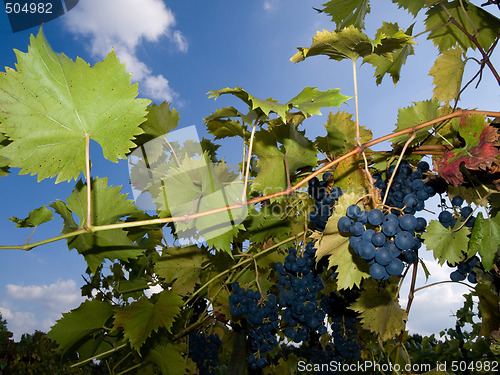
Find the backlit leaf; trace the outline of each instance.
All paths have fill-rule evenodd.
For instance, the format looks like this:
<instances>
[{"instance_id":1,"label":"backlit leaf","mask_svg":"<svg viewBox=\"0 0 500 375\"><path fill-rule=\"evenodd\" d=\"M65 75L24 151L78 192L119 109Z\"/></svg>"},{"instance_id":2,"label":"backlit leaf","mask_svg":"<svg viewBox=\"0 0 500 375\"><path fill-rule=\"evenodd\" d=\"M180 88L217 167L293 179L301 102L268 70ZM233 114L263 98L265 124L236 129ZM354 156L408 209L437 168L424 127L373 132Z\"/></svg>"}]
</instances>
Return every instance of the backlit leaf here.
<instances>
[{"instance_id":1,"label":"backlit leaf","mask_svg":"<svg viewBox=\"0 0 500 375\"><path fill-rule=\"evenodd\" d=\"M429 75L434 76L433 83L435 87L433 91L434 97L439 101L444 101L449 102L456 99L460 90L465 66L465 62L462 58L463 51L459 47L448 49L439 55L429 73Z\"/></svg>"},{"instance_id":2,"label":"backlit leaf","mask_svg":"<svg viewBox=\"0 0 500 375\"><path fill-rule=\"evenodd\" d=\"M408 107L399 109L398 114L398 121L396 125L396 131L402 130L413 127L441 116L438 111L439 107L439 103L436 99L417 102ZM429 133L428 129L421 129L416 132L415 139L409 144L414 144L428 137ZM391 140L397 144L404 144L410 137L409 133L401 136L395 137Z\"/></svg>"},{"instance_id":3,"label":"backlit leaf","mask_svg":"<svg viewBox=\"0 0 500 375\"><path fill-rule=\"evenodd\" d=\"M462 252L467 252L467 248L469 240L468 235L470 232L469 228L464 226L458 231L454 229L446 228L437 220L432 220L427 227L426 232L421 235L428 251L433 251L434 258L442 265L447 261L451 264L459 263L463 258Z\"/></svg>"},{"instance_id":4,"label":"backlit leaf","mask_svg":"<svg viewBox=\"0 0 500 375\"><path fill-rule=\"evenodd\" d=\"M392 0L392 2L397 4L399 8L403 8L405 9L414 16L418 14L421 9L425 7L425 0Z\"/></svg>"},{"instance_id":5,"label":"backlit leaf","mask_svg":"<svg viewBox=\"0 0 500 375\"><path fill-rule=\"evenodd\" d=\"M38 181L50 177L57 176L56 182L77 178L80 173L85 171L85 154L86 136L98 142L103 151L104 157L114 162L119 158L124 158L131 148L135 147L132 138L144 132L139 126L144 120L146 106L150 100L137 99L137 84L130 85L130 74L126 73L124 65L120 64L113 51L102 61L92 67L80 58L73 61L63 54L57 54L50 48L41 30L37 37L31 37L28 53L16 52L18 60L16 70L7 68L5 73L0 73L0 101L2 109L0 113L0 131L6 134L12 142L1 150L2 155L9 158L10 165L21 168L21 174L37 174Z\"/></svg>"},{"instance_id":6,"label":"backlit leaf","mask_svg":"<svg viewBox=\"0 0 500 375\"><path fill-rule=\"evenodd\" d=\"M30 212L28 216L24 219L19 219L15 217L11 217L8 219L17 224L16 227L19 228L26 228L35 227L41 224L49 221L53 219L52 211L48 210L46 206L41 207L36 209Z\"/></svg>"},{"instance_id":7,"label":"backlit leaf","mask_svg":"<svg viewBox=\"0 0 500 375\"><path fill-rule=\"evenodd\" d=\"M348 26L352 25L357 28L364 29L364 19L366 15L370 10L369 0L331 0L324 4L323 3L324 8L321 11L326 13L331 16L333 22L335 22L338 30L342 29Z\"/></svg>"},{"instance_id":8,"label":"backlit leaf","mask_svg":"<svg viewBox=\"0 0 500 375\"><path fill-rule=\"evenodd\" d=\"M498 258L500 250L500 215L497 214L494 218L487 219L483 218L482 212L479 212L476 218L472 231L469 244L469 255L479 253L481 257L481 262L486 272L491 270L496 259Z\"/></svg>"}]
</instances>

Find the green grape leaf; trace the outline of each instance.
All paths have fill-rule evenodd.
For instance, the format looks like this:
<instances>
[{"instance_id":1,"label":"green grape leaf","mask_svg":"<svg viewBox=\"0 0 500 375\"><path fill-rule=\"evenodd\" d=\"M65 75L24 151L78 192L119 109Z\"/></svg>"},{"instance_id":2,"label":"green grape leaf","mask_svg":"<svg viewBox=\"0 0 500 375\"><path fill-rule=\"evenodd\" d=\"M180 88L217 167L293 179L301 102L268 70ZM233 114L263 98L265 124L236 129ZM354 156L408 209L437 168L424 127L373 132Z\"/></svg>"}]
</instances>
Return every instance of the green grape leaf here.
<instances>
[{"instance_id":1,"label":"green grape leaf","mask_svg":"<svg viewBox=\"0 0 500 375\"><path fill-rule=\"evenodd\" d=\"M26 218L22 219L15 217L9 217L9 221L10 220L18 225L15 226L18 228L28 228L35 227L41 224L49 221L53 219L53 213L45 206L36 209L30 212Z\"/></svg>"},{"instance_id":2,"label":"green grape leaf","mask_svg":"<svg viewBox=\"0 0 500 375\"><path fill-rule=\"evenodd\" d=\"M250 241L253 243L262 243L267 241L271 238L277 237L281 235L289 234L291 230L291 224L287 217L283 217L286 213L287 207L276 202L271 205L264 206L258 211L253 208L249 213L247 222L245 224L246 230L250 235Z\"/></svg>"},{"instance_id":3,"label":"green grape leaf","mask_svg":"<svg viewBox=\"0 0 500 375\"><path fill-rule=\"evenodd\" d=\"M475 34L474 29L470 22L471 20L478 32L477 40L480 46L487 51L494 42L500 28L500 19L491 14L480 7L468 2L463 2L467 15L463 12L459 0L449 2L445 0L441 2L454 19L471 35ZM432 29L427 38L433 40L434 45L438 47L440 52L444 51L458 45L465 51L469 48L476 49L475 44L461 31L456 26L452 24L443 27L439 27L449 21L449 17L439 4L426 11L427 18L425 19L426 29Z\"/></svg>"},{"instance_id":4,"label":"green grape leaf","mask_svg":"<svg viewBox=\"0 0 500 375\"><path fill-rule=\"evenodd\" d=\"M340 218L345 215L347 207L357 202L358 195L354 193L345 193L340 197L333 213L330 217L323 233L316 232L311 235L311 239L316 240L316 260L318 261L325 256L329 256L329 268L335 267L338 274L336 278L338 289L350 289L356 286L360 286L362 279L370 277L368 263L352 251L349 246L349 238L342 235L339 231L337 225Z\"/></svg>"},{"instance_id":5,"label":"green grape leaf","mask_svg":"<svg viewBox=\"0 0 500 375\"><path fill-rule=\"evenodd\" d=\"M91 233L81 234L68 239L68 248L75 249L84 256L92 272L96 271L105 258L123 260L134 259L141 255L145 249L135 244L129 239L125 230L121 229L112 229ZM92 202L92 225L99 225L113 224L118 222L121 218L139 214L140 212L125 194L120 194L121 186L115 187L108 187L106 178L97 178L92 180L91 188ZM80 180L77 184L66 204L59 200L49 205L63 218L64 224L62 233L69 233L83 228L86 222L87 196L87 186ZM73 213L79 218L79 225L73 220Z\"/></svg>"},{"instance_id":6,"label":"green grape leaf","mask_svg":"<svg viewBox=\"0 0 500 375\"><path fill-rule=\"evenodd\" d=\"M402 130L413 127L436 118L440 116L439 111L439 102L435 99L417 102L416 102L411 106L399 109L398 114L398 121L396 125L396 131ZM425 129L421 129L416 132L415 139L409 144L411 145L415 144L427 138L430 133ZM404 144L411 136L408 134L392 138L393 144Z\"/></svg>"},{"instance_id":7,"label":"green grape leaf","mask_svg":"<svg viewBox=\"0 0 500 375\"><path fill-rule=\"evenodd\" d=\"M172 290L165 290L159 294L156 302L152 303L149 299L144 296L129 305L116 310L115 315L114 328L123 328L124 336L129 342L132 348L139 352L141 347L154 330L156 333L161 326L170 332L173 323L178 315L183 304L182 298L178 294Z\"/></svg>"},{"instance_id":8,"label":"green grape leaf","mask_svg":"<svg viewBox=\"0 0 500 375\"><path fill-rule=\"evenodd\" d=\"M339 111L334 114L330 111L327 123L324 125L327 132L326 136L316 138L316 144L320 150L328 154L337 155L344 153L357 145L355 138L356 138L356 122L351 119L353 115L342 111ZM372 139L372 132L364 126L360 126L361 143L365 143Z\"/></svg>"},{"instance_id":9,"label":"green grape leaf","mask_svg":"<svg viewBox=\"0 0 500 375\"><path fill-rule=\"evenodd\" d=\"M343 191L355 191L360 196L364 195L368 192L369 186L367 181L365 172L363 169L362 164L361 155L357 154L344 159L337 164L333 173L333 177L335 182L335 185L343 189Z\"/></svg>"},{"instance_id":10,"label":"green grape leaf","mask_svg":"<svg viewBox=\"0 0 500 375\"><path fill-rule=\"evenodd\" d=\"M455 149L444 153L441 158L434 158L434 170L450 184L455 186L466 182L459 166L463 165L470 170L486 170L498 163L497 158L500 154L498 147L498 143L500 136L498 129L494 126L488 124L485 116L479 115L470 115L461 119L458 131L465 142L465 147Z\"/></svg>"},{"instance_id":11,"label":"green grape leaf","mask_svg":"<svg viewBox=\"0 0 500 375\"><path fill-rule=\"evenodd\" d=\"M432 250L434 257L439 263L441 265L447 261L451 264L455 264L460 262L463 259L462 252L466 252L469 241L468 235L470 232L469 228L464 226L459 230L455 230L462 224L458 221L456 229L444 228L440 222L436 220L432 220L427 227L426 232L421 235L428 251Z\"/></svg>"},{"instance_id":12,"label":"green grape leaf","mask_svg":"<svg viewBox=\"0 0 500 375\"><path fill-rule=\"evenodd\" d=\"M359 29L351 25L341 31L334 31L330 32L326 30L318 31L314 37L311 46L307 48L301 47L296 48L300 50L289 60L295 63L301 62L310 56L325 55L332 59L339 61L346 59L355 60L369 55L373 53L390 58L392 52L401 48L408 43L413 43L410 36L401 31L390 37L380 33L373 41Z\"/></svg>"},{"instance_id":13,"label":"green grape leaf","mask_svg":"<svg viewBox=\"0 0 500 375\"><path fill-rule=\"evenodd\" d=\"M481 330L479 334L485 337L489 337L493 331L498 331L500 328L500 311L499 307L500 303L500 298L498 292L495 291L495 286L488 283L478 283L475 288L475 293L479 298L478 308L481 315Z\"/></svg>"},{"instance_id":14,"label":"green grape leaf","mask_svg":"<svg viewBox=\"0 0 500 375\"><path fill-rule=\"evenodd\" d=\"M57 176L56 183L77 178L80 173L85 171L85 149L87 137L99 143L106 159L116 162L118 158L124 158L131 148L135 147L132 138L144 132L139 126L144 120L146 106L151 101L144 99L136 99L138 84L130 85L130 74L126 73L124 65L120 64L113 51L102 61L92 67L80 58L73 61L63 54L57 54L50 48L40 28L37 38L31 36L28 53L16 52L18 60L15 70L8 67L0 76L0 100L2 107L0 114L0 131L6 134L12 142L1 150L2 156L8 157L11 166L21 168L20 174L37 174L38 181L45 178Z\"/></svg>"},{"instance_id":15,"label":"green grape leaf","mask_svg":"<svg viewBox=\"0 0 500 375\"><path fill-rule=\"evenodd\" d=\"M259 117L263 115L268 116L272 112L277 114L283 118L286 118L286 113L288 109L288 106L284 104L281 104L271 98L264 100L256 97L250 94L245 90L237 86L234 89L230 88L226 88L219 90L209 91L209 98L217 99L221 95L225 94L229 94L233 95L237 97L247 104L251 110L255 110L259 115Z\"/></svg>"},{"instance_id":16,"label":"green grape leaf","mask_svg":"<svg viewBox=\"0 0 500 375\"><path fill-rule=\"evenodd\" d=\"M498 214L493 218L487 219L483 218L482 212L479 212L476 218L472 231L469 244L469 255L471 256L477 253L481 254L481 262L486 271L490 271L499 255L500 249L500 214Z\"/></svg>"},{"instance_id":17,"label":"green grape leaf","mask_svg":"<svg viewBox=\"0 0 500 375\"><path fill-rule=\"evenodd\" d=\"M363 62L369 63L376 68L374 75L376 78L376 83L377 85L381 84L385 74L390 74L393 80L394 86L399 80L402 67L406 62L408 56L413 55L414 51L413 42L410 40L400 48L396 48L392 54L388 56L380 54L372 54L364 57ZM384 22L382 27L377 32L377 34L390 35L388 36L394 37L397 35L402 35L397 24L388 23ZM413 25L408 28L404 35L410 36L413 30Z\"/></svg>"},{"instance_id":18,"label":"green grape leaf","mask_svg":"<svg viewBox=\"0 0 500 375\"><path fill-rule=\"evenodd\" d=\"M160 369L162 375L182 375L186 374L186 365L185 360L181 354L184 350L180 345L176 345L169 343L165 344L161 344L156 346L150 350L145 358L145 360L156 364Z\"/></svg>"},{"instance_id":19,"label":"green grape leaf","mask_svg":"<svg viewBox=\"0 0 500 375\"><path fill-rule=\"evenodd\" d=\"M403 8L405 9L414 16L418 16L417 15L421 9L425 7L425 0L392 0L392 2L398 5L398 8Z\"/></svg>"},{"instance_id":20,"label":"green grape leaf","mask_svg":"<svg viewBox=\"0 0 500 375\"><path fill-rule=\"evenodd\" d=\"M142 145L158 137L161 137L167 134L178 126L180 118L179 112L175 109L170 107L170 103L164 102L159 105L153 103L151 106L147 107L146 121L141 124L140 127L145 133L138 135L134 141L135 145Z\"/></svg>"},{"instance_id":21,"label":"green grape leaf","mask_svg":"<svg viewBox=\"0 0 500 375\"><path fill-rule=\"evenodd\" d=\"M48 337L57 342L59 346L58 350L64 352L76 345L88 340L98 331L102 331L106 328L105 324L113 316L113 307L108 303L94 299L83 302L78 308L62 314L62 316L50 330L48 333Z\"/></svg>"},{"instance_id":22,"label":"green grape leaf","mask_svg":"<svg viewBox=\"0 0 500 375\"><path fill-rule=\"evenodd\" d=\"M305 117L309 117L314 114L321 115L320 108L338 106L352 98L340 94L340 89L332 89L325 91L319 91L314 87L305 87L299 94L287 102L287 106L299 109L303 113Z\"/></svg>"},{"instance_id":23,"label":"green grape leaf","mask_svg":"<svg viewBox=\"0 0 500 375\"><path fill-rule=\"evenodd\" d=\"M370 11L369 0L331 0L322 5L325 7L320 11L326 13L331 16L332 22L336 23L337 30L340 30L351 25L362 30L364 27L364 18Z\"/></svg>"},{"instance_id":24,"label":"green grape leaf","mask_svg":"<svg viewBox=\"0 0 500 375\"><path fill-rule=\"evenodd\" d=\"M439 55L429 73L429 75L434 76L433 83L435 87L433 91L434 95L433 96L439 101L449 102L456 99L460 90L466 61L462 59L463 52L459 47L448 49Z\"/></svg>"},{"instance_id":25,"label":"green grape leaf","mask_svg":"<svg viewBox=\"0 0 500 375\"><path fill-rule=\"evenodd\" d=\"M199 281L202 263L207 260L206 249L195 246L189 246L184 248L170 248L163 250L162 255L155 263L155 273L160 277L164 278L165 282L169 284L173 282L172 287L179 295L183 296L193 292L195 286Z\"/></svg>"},{"instance_id":26,"label":"green grape leaf","mask_svg":"<svg viewBox=\"0 0 500 375\"><path fill-rule=\"evenodd\" d=\"M365 282L360 296L350 308L360 314L361 323L364 328L378 335L383 342L391 339L405 329L407 317L406 311L401 308L395 295L397 295L397 283L387 283L384 289L380 285L375 279L370 279Z\"/></svg>"}]
</instances>

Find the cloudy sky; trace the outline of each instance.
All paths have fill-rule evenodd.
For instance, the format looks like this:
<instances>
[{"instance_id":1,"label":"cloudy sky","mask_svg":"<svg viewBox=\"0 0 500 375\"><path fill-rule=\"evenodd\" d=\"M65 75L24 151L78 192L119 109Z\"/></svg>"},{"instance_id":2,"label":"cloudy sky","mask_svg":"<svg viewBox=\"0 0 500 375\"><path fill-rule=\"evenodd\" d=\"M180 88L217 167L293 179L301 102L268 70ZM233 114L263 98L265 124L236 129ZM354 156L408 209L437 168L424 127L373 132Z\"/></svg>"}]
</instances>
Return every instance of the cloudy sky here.
<instances>
[{"instance_id":1,"label":"cloudy sky","mask_svg":"<svg viewBox=\"0 0 500 375\"><path fill-rule=\"evenodd\" d=\"M44 32L53 49L74 59L78 56L93 64L104 58L113 47L139 87L140 95L159 103L169 100L181 113L181 127L195 125L201 136L205 136L202 119L219 107L238 104L230 98L208 99L206 92L227 87L241 86L258 97L288 101L306 86L315 86L322 90L339 87L345 95L353 96L351 63L334 63L324 58L317 58L295 65L288 61L297 46L308 46L317 30L334 28L327 17L316 13L311 7L320 7L324 1L284 0L214 1L110 0L81 0L73 10L44 26ZM79 290L86 267L83 258L60 242L37 248L29 252L2 250L0 254L0 310L17 340L23 332L32 332L37 329L46 331L62 313L78 306L81 301ZM359 68L360 96L360 122L373 130L375 136L381 136L394 129L398 109L410 105L412 101L429 99L432 94L432 78L426 76L437 54L430 43L421 36L417 41L416 56L410 57L396 88L388 78L377 88L370 65ZM45 180L36 185L36 177L18 176L14 174L0 180L0 192L4 199L0 221L0 236L2 244L24 243L32 231L15 229L8 216L25 217L31 210L71 194L72 185ZM435 333L453 325L453 314L461 304L461 295L468 290L463 286L446 285L427 289L416 295L410 318L410 332ZM14 67L16 60L13 48L26 52L30 33L37 33L38 27L12 35L6 14L0 11L0 66ZM379 0L367 21L367 33L372 36L383 20L397 21L405 29L412 23L406 12L398 10L389 0ZM124 185L123 192L129 192L127 162L115 164L100 159L100 151L92 155L97 176L108 176L112 185ZM462 107L496 110L498 101L498 90L487 71L480 89L489 91L490 95L479 98L473 91L463 97ZM31 240L36 241L59 234L61 222L54 220L35 232ZM431 254L423 254L433 275L430 282L448 279L450 270L433 265ZM307 135L313 137L322 133L325 116L318 116L305 123ZM240 152L229 144L222 149L222 154L229 159ZM354 103L349 102L342 109L354 113ZM421 24L416 26L415 33L424 30ZM419 286L426 281L419 278Z\"/></svg>"}]
</instances>

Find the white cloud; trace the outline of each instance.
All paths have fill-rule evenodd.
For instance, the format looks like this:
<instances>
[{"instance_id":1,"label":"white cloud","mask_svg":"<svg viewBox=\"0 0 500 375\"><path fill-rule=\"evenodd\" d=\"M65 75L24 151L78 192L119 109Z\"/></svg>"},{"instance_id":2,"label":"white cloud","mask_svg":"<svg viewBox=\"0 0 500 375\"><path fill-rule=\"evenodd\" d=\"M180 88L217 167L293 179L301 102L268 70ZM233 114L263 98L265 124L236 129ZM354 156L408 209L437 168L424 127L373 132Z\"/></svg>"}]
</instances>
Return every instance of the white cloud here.
<instances>
[{"instance_id":1,"label":"white cloud","mask_svg":"<svg viewBox=\"0 0 500 375\"><path fill-rule=\"evenodd\" d=\"M81 2L69 13L63 19L68 30L77 36L90 37L90 51L95 57L104 58L113 47L121 62L126 62L127 71L131 72L134 80L141 82L141 91L152 99L172 101L178 96L169 85L168 80L161 75L154 75L151 69L137 57L137 48L142 41L157 42L163 37L168 37L178 51L185 53L188 49L187 40L179 30L174 30L175 18L171 10L166 7L162 0L87 0Z\"/></svg>"},{"instance_id":2,"label":"white cloud","mask_svg":"<svg viewBox=\"0 0 500 375\"><path fill-rule=\"evenodd\" d=\"M269 11L270 11L274 10L277 6L277 4L279 0L265 0L263 6L264 10Z\"/></svg>"},{"instance_id":3,"label":"white cloud","mask_svg":"<svg viewBox=\"0 0 500 375\"><path fill-rule=\"evenodd\" d=\"M79 288L74 280L59 280L51 285L33 285L27 286L11 284L6 285L2 301L0 301L0 310L3 318L7 320L8 325L8 329L14 333L14 339L18 340L23 333L32 333L36 330L48 331L55 321L60 318L62 312L66 312L77 307L84 300L81 296Z\"/></svg>"}]
</instances>

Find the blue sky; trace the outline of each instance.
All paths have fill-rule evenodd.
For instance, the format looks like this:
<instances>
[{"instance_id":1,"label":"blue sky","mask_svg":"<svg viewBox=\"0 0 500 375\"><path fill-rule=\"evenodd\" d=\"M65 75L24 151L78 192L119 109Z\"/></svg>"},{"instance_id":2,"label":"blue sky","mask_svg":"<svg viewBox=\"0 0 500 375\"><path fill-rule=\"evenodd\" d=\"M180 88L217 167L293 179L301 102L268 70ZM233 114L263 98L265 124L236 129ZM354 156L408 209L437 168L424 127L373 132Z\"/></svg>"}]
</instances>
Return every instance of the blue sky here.
<instances>
[{"instance_id":1,"label":"blue sky","mask_svg":"<svg viewBox=\"0 0 500 375\"><path fill-rule=\"evenodd\" d=\"M308 46L317 30L335 28L327 16L317 14L311 7L320 7L324 1L280 0L224 1L180 0L82 0L75 8L65 15L44 25L44 32L53 49L75 59L78 55L92 65L105 57L113 47L139 85L139 96L149 98L158 104L167 99L181 113L181 127L196 125L200 136L205 136L202 119L218 108L239 103L226 95L215 101L207 96L207 91L239 85L258 97L287 101L307 86L315 86L322 90L339 87L345 95L354 96L351 62L336 63L324 58L313 58L299 64L288 62L298 46ZM68 252L64 242L57 242L26 252L15 250L0 250L0 310L17 339L23 332L32 332L36 329L47 330L62 313L78 306L81 301L79 289L86 266L82 258L74 251ZM411 56L403 70L401 80L395 88L389 77L377 88L371 66L361 66L358 71L360 98L360 122L373 130L375 136L381 136L394 129L398 109L432 96L432 77L427 76L436 56L436 51L423 35L417 41L416 56ZM45 180L37 184L35 176L17 176L17 169L9 177L0 179L0 193L4 199L0 221L1 244L19 244L25 242L31 231L15 229L8 216L25 217L33 209L70 195L73 185L69 183L54 184L54 180ZM447 285L428 289L416 296L412 309L409 326L412 332L427 334L450 326L455 320L449 316L461 305L461 295L467 291L465 287ZM39 32L37 27L13 35L3 10L0 14L0 66L14 67L16 60L13 48L26 52L30 34ZM367 34L372 37L383 20L398 21L401 28L408 28L412 19L388 0L378 0L367 20ZM116 164L103 160L98 149L93 149L94 173L99 176L108 176L111 185L124 185L123 192L130 193L126 160ZM474 90L463 96L462 107L498 110L498 88L486 71L480 88L489 94L480 98ZM326 108L322 114L305 122L306 134L312 138L323 133L323 125L329 112ZM31 240L35 241L59 234L62 222L55 220L37 229ZM432 263L430 254L424 254L434 275L431 281L448 280L450 270L446 266L442 269ZM242 155L239 147L226 143L220 154L230 159ZM354 103L352 99L340 109L354 113ZM415 33L424 30L421 24L416 26ZM475 73L470 69L465 76ZM491 58L498 61L498 54ZM419 286L426 280L419 279Z\"/></svg>"}]
</instances>

